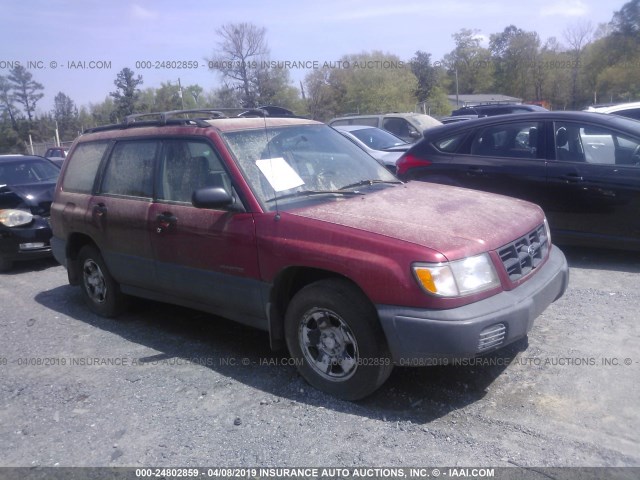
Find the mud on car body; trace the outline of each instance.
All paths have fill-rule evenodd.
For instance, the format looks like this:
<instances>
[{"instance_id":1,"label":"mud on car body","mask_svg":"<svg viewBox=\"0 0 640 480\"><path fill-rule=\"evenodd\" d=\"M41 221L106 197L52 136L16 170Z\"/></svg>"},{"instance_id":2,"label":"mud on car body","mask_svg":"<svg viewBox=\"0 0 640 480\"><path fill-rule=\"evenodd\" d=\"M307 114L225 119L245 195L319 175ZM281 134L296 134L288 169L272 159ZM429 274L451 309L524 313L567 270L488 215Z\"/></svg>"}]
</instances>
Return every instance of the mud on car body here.
<instances>
[{"instance_id":1,"label":"mud on car body","mask_svg":"<svg viewBox=\"0 0 640 480\"><path fill-rule=\"evenodd\" d=\"M172 112L133 118L125 124L94 129L76 140L58 183L52 208L53 248L56 258L67 267L70 283L80 285L87 304L94 312L110 317L122 312L130 295L183 305L220 315L269 332L272 347L287 347L304 379L319 389L345 399L359 399L375 391L388 377L395 363L435 357L471 357L500 348L526 335L535 317L564 292L569 278L564 254L552 245L543 211L533 204L486 193L423 183L404 184L350 141L326 125L306 119L265 117L224 118L217 112Z\"/></svg>"}]
</instances>

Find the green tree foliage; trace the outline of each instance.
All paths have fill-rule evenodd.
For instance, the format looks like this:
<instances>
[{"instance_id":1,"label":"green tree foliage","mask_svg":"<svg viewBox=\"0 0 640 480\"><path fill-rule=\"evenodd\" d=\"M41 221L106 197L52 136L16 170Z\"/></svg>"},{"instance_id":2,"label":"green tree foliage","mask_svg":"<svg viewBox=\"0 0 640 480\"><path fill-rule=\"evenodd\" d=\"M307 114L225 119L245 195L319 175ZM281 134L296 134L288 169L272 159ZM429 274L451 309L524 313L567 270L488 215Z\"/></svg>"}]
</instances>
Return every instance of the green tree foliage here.
<instances>
[{"instance_id":1,"label":"green tree foliage","mask_svg":"<svg viewBox=\"0 0 640 480\"><path fill-rule=\"evenodd\" d=\"M628 101L640 98L640 87L637 82L640 77L640 35L639 31L640 17L640 0L633 0L623 5L620 11L614 14L611 22L604 28L599 28L606 33L585 47L583 67L586 91L594 102L605 102Z\"/></svg>"},{"instance_id":2,"label":"green tree foliage","mask_svg":"<svg viewBox=\"0 0 640 480\"><path fill-rule=\"evenodd\" d=\"M117 89L109 94L114 99L115 105L115 109L112 114L110 120L113 122L122 121L128 115L135 113L136 109L136 104L139 98L140 92L138 86L144 83L141 75L135 76L134 72L129 68L125 68L118 73L114 83Z\"/></svg>"},{"instance_id":3,"label":"green tree foliage","mask_svg":"<svg viewBox=\"0 0 640 480\"><path fill-rule=\"evenodd\" d=\"M44 89L43 85L35 81L31 73L22 65L17 65L9 73L8 78L12 91L12 96L14 101L22 105L24 112L27 117L30 126L33 121L37 102L45 95L42 92Z\"/></svg>"},{"instance_id":4,"label":"green tree foliage","mask_svg":"<svg viewBox=\"0 0 640 480\"><path fill-rule=\"evenodd\" d=\"M57 122L59 134L61 141L69 141L74 139L78 134L80 128L79 119L79 113L77 108L72 99L62 92L59 92L54 99L54 108L52 111L53 121Z\"/></svg>"},{"instance_id":5,"label":"green tree foliage","mask_svg":"<svg viewBox=\"0 0 640 480\"><path fill-rule=\"evenodd\" d=\"M10 122L12 128L16 131L18 130L17 117L18 113L13 101L13 97L11 93L11 85L6 77L0 76L0 108L3 116L5 116Z\"/></svg>"},{"instance_id":6,"label":"green tree foliage","mask_svg":"<svg viewBox=\"0 0 640 480\"><path fill-rule=\"evenodd\" d=\"M448 99L447 91L443 87L435 86L431 91L429 96L426 101L424 111L429 115L437 117L446 116L450 115L452 110L452 106Z\"/></svg>"},{"instance_id":7,"label":"green tree foliage","mask_svg":"<svg viewBox=\"0 0 640 480\"><path fill-rule=\"evenodd\" d=\"M431 62L431 54L423 51L417 51L410 62L410 66L412 73L416 76L417 84L414 94L419 102L425 102L430 96L435 86L436 88L438 81L438 74L437 69Z\"/></svg>"},{"instance_id":8,"label":"green tree foliage","mask_svg":"<svg viewBox=\"0 0 640 480\"><path fill-rule=\"evenodd\" d=\"M535 99L536 84L532 81L539 59L540 40L536 32L527 32L510 24L502 33L490 35L490 45L491 57L495 70L495 88L501 93L525 99Z\"/></svg>"},{"instance_id":9,"label":"green tree foliage","mask_svg":"<svg viewBox=\"0 0 640 480\"><path fill-rule=\"evenodd\" d=\"M452 35L456 46L453 51L446 55L444 59L451 81L451 93L468 94L491 92L493 83L493 66L489 50L481 46L481 41L478 30L463 29Z\"/></svg>"},{"instance_id":10,"label":"green tree foliage","mask_svg":"<svg viewBox=\"0 0 640 480\"><path fill-rule=\"evenodd\" d=\"M624 4L620 11L615 12L611 24L613 31L617 34L635 39L640 42L640 0L632 0L625 4Z\"/></svg>"},{"instance_id":11,"label":"green tree foliage","mask_svg":"<svg viewBox=\"0 0 640 480\"><path fill-rule=\"evenodd\" d=\"M339 110L338 100L340 88L339 85L331 85L331 70L328 68L322 68L313 71L306 75L304 82L304 89L307 106L307 110L311 118L317 120L326 121L332 118Z\"/></svg>"},{"instance_id":12,"label":"green tree foliage","mask_svg":"<svg viewBox=\"0 0 640 480\"><path fill-rule=\"evenodd\" d=\"M356 113L370 113L394 111L410 111L415 108L416 100L414 93L417 87L417 80L408 64L395 55L378 51L368 52L358 54L344 55L336 65L338 68L330 68L328 83L334 96L334 103L338 110L335 114Z\"/></svg>"}]
</instances>

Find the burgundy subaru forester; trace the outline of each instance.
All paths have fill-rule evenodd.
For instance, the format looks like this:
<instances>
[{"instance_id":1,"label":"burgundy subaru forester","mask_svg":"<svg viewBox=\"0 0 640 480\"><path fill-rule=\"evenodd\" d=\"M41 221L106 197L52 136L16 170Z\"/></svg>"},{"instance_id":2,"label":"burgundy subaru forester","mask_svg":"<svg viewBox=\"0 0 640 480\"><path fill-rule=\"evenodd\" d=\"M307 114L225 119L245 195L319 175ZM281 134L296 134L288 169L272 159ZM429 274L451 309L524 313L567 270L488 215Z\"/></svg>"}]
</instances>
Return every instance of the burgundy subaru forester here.
<instances>
[{"instance_id":1,"label":"burgundy subaru forester","mask_svg":"<svg viewBox=\"0 0 640 480\"><path fill-rule=\"evenodd\" d=\"M304 378L313 386L344 399L359 399L375 391L388 377L394 365L424 365L434 359L471 357L491 352L527 335L538 315L565 292L569 271L562 252L552 244L543 211L533 204L489 193L425 183L402 183L374 159L331 128L315 121L288 117L225 118L218 112L172 112L128 118L124 124L93 128L77 139L59 177L51 212L53 254L67 268L70 284L79 284L89 309L103 316L115 316L123 310L130 295L196 308L268 331L274 348L286 345Z\"/></svg>"}]
</instances>

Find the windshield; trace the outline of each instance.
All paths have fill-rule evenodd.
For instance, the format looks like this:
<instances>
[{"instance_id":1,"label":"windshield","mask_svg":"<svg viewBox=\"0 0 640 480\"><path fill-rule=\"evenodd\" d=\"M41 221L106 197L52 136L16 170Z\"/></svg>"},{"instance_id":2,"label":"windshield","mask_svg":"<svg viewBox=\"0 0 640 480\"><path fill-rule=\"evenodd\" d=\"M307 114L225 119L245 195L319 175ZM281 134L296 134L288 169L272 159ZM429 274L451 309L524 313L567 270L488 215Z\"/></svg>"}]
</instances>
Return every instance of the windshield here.
<instances>
[{"instance_id":1,"label":"windshield","mask_svg":"<svg viewBox=\"0 0 640 480\"><path fill-rule=\"evenodd\" d=\"M32 160L23 160L14 162L0 163L0 185L13 185L28 184L44 182L51 182L56 180L60 172L59 168L47 161Z\"/></svg>"},{"instance_id":2,"label":"windshield","mask_svg":"<svg viewBox=\"0 0 640 480\"><path fill-rule=\"evenodd\" d=\"M376 128L366 128L364 129L351 130L350 133L356 137L370 148L377 150L383 150L389 148L406 144L406 142L398 137L383 130Z\"/></svg>"},{"instance_id":3,"label":"windshield","mask_svg":"<svg viewBox=\"0 0 640 480\"><path fill-rule=\"evenodd\" d=\"M274 199L287 199L286 205L303 197L305 192L328 193L323 198L332 199L349 193L345 187L378 184L382 182L399 182L392 174L365 152L328 126L314 124L277 127L273 128L232 132L224 134L226 140L258 199L270 210L287 206L274 202Z\"/></svg>"}]
</instances>

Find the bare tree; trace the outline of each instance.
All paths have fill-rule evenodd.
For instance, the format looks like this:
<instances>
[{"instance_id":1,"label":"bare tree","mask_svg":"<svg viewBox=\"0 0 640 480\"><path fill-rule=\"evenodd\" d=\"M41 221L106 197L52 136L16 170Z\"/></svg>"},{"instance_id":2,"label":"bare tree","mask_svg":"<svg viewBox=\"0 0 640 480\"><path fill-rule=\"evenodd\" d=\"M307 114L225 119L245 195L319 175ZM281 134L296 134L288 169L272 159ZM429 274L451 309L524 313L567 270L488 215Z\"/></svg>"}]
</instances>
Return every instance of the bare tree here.
<instances>
[{"instance_id":1,"label":"bare tree","mask_svg":"<svg viewBox=\"0 0 640 480\"><path fill-rule=\"evenodd\" d=\"M257 107L259 71L262 61L270 54L265 38L267 30L250 23L227 23L215 32L221 37L219 49L209 61L211 67L221 73L225 79L236 85L243 92L242 99L246 107Z\"/></svg>"},{"instance_id":2,"label":"bare tree","mask_svg":"<svg viewBox=\"0 0 640 480\"><path fill-rule=\"evenodd\" d=\"M569 46L569 51L571 58L571 106L575 109L578 105L578 83L582 57L586 45L590 43L594 30L593 24L587 21L582 21L569 26L564 32L564 37Z\"/></svg>"}]
</instances>

